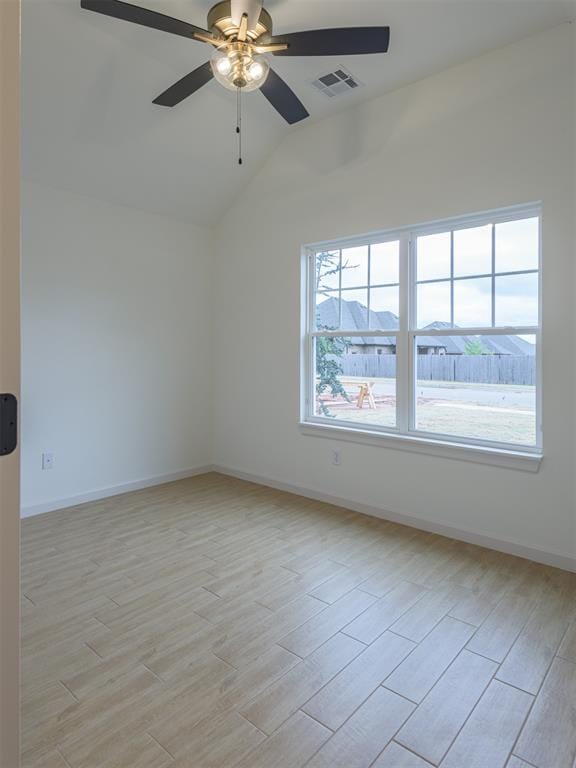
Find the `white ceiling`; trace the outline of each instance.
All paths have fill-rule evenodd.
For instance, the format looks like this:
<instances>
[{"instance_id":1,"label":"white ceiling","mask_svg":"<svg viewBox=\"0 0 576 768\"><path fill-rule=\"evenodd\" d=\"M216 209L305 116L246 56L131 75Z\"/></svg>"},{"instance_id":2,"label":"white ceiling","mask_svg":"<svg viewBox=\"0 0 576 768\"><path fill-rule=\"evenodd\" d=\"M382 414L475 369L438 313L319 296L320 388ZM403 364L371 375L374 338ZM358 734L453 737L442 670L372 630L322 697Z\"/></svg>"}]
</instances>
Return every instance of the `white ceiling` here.
<instances>
[{"instance_id":1,"label":"white ceiling","mask_svg":"<svg viewBox=\"0 0 576 768\"><path fill-rule=\"evenodd\" d=\"M211 49L205 45L80 9L80 0L23 0L23 178L145 210L213 225L288 132L300 127L288 127L258 92L245 95L245 166L236 166L235 97L214 81L173 110L151 104L161 91L209 58ZM355 104L576 16L574 0L269 0L264 4L273 16L275 33L334 26L391 25L391 49L387 55L325 58L277 58L273 64L306 105L315 121ZM314 89L309 81L343 64L366 85L333 101ZM132 0L137 3L205 27L211 0Z\"/></svg>"}]
</instances>

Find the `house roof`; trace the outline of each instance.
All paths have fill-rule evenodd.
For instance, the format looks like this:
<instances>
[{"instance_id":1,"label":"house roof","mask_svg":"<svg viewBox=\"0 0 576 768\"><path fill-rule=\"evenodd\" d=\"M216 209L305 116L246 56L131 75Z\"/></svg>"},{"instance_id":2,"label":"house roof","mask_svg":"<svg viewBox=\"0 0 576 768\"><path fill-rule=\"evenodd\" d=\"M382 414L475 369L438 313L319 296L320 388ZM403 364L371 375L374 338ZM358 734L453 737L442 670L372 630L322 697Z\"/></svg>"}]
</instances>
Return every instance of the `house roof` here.
<instances>
[{"instance_id":1,"label":"house roof","mask_svg":"<svg viewBox=\"0 0 576 768\"><path fill-rule=\"evenodd\" d=\"M399 326L399 319L394 313L386 311L376 312L369 310L357 301L341 300L341 324L339 317L339 304L338 299L331 297L317 305L318 323L319 328L334 330L340 327L350 331L366 328L368 318L370 328L381 331L397 330ZM481 342L486 354L515 355L535 355L535 346L518 336L495 335L482 335ZM468 345L479 341L478 336L458 335L441 337L421 335L417 338L420 346L445 348L448 354L465 354ZM394 336L375 337L363 336L354 338L357 345L393 345L397 342ZM447 329L451 327L448 323L437 321L428 325L423 329L438 330Z\"/></svg>"},{"instance_id":2,"label":"house roof","mask_svg":"<svg viewBox=\"0 0 576 768\"><path fill-rule=\"evenodd\" d=\"M342 316L340 323L339 312L339 300L331 296L317 306L319 327L334 330L342 326L348 330L360 330L367 326L366 320L369 314L369 326L380 331L395 330L399 329L399 321L397 316L390 312L378 312L370 311L359 302L342 300L341 305ZM355 342L361 345L371 345L376 344L383 345L396 343L395 337L367 337L356 337Z\"/></svg>"}]
</instances>

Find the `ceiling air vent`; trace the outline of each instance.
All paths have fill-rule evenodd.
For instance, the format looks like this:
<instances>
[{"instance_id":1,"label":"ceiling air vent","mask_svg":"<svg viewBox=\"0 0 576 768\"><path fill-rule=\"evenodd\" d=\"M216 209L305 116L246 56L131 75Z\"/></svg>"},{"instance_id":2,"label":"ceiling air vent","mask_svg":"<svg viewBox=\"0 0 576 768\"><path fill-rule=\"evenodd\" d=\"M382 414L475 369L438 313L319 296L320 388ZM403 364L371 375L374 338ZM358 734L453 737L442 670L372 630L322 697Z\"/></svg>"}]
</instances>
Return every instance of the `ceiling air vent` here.
<instances>
[{"instance_id":1,"label":"ceiling air vent","mask_svg":"<svg viewBox=\"0 0 576 768\"><path fill-rule=\"evenodd\" d=\"M339 67L334 71L320 76L311 83L313 86L330 98L343 95L362 86L361 82L347 70L343 67Z\"/></svg>"}]
</instances>

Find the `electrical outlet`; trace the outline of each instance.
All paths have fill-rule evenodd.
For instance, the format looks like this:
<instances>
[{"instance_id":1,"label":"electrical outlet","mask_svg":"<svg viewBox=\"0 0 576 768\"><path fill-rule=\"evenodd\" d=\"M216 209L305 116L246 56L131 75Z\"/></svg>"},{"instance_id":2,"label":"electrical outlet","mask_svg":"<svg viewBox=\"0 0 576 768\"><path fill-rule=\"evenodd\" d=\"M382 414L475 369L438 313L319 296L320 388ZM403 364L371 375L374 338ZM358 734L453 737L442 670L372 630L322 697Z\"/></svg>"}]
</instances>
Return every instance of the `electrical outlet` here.
<instances>
[{"instance_id":1,"label":"electrical outlet","mask_svg":"<svg viewBox=\"0 0 576 768\"><path fill-rule=\"evenodd\" d=\"M336 449L332 450L332 464L335 466L340 466L341 462L341 454L339 449Z\"/></svg>"},{"instance_id":2,"label":"electrical outlet","mask_svg":"<svg viewBox=\"0 0 576 768\"><path fill-rule=\"evenodd\" d=\"M54 457L53 453L45 452L42 455L42 470L49 470L53 469L54 463Z\"/></svg>"}]
</instances>

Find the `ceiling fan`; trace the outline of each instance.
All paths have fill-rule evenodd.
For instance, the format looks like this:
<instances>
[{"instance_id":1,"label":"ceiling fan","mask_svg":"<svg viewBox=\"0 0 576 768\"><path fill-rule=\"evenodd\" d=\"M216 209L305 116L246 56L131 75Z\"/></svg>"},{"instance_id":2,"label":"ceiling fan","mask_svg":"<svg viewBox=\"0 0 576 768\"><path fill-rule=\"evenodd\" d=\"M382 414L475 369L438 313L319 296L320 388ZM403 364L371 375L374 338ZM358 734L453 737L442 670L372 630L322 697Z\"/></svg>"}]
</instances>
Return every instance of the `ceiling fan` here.
<instances>
[{"instance_id":1,"label":"ceiling fan","mask_svg":"<svg viewBox=\"0 0 576 768\"><path fill-rule=\"evenodd\" d=\"M273 25L271 16L262 6L262 0L223 0L212 7L207 16L207 30L149 9L118 0L80 0L82 8L208 44L215 48L212 59L185 76L157 97L153 103L173 107L191 95L214 78L224 86L239 93L259 89L270 103L288 123L293 124L309 117L308 111L288 85L270 66L267 56L321 56L384 53L389 49L390 27L359 27L313 30L277 35L272 34Z\"/></svg>"}]
</instances>

